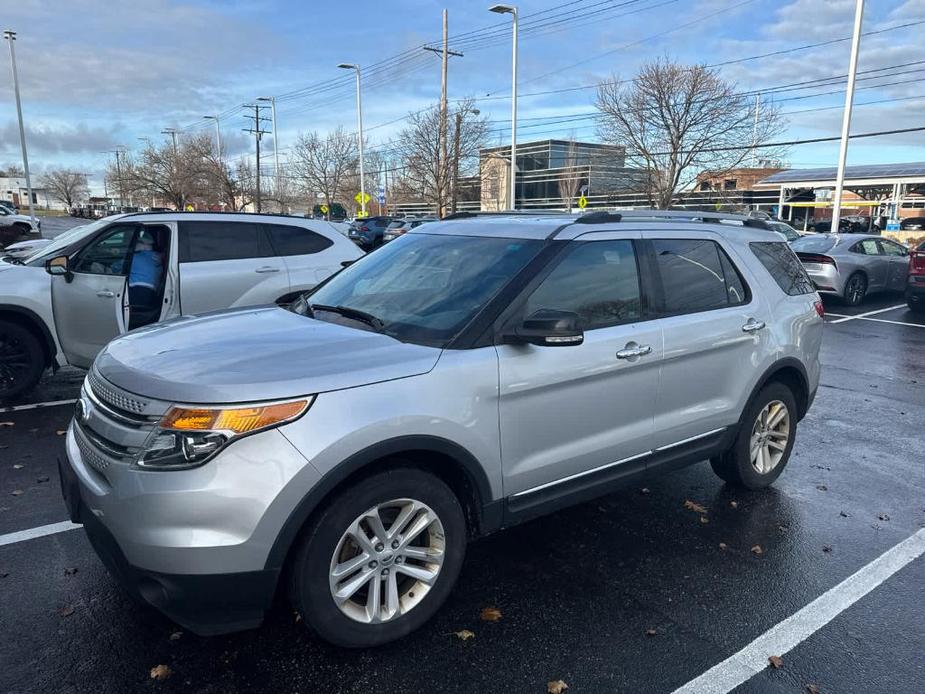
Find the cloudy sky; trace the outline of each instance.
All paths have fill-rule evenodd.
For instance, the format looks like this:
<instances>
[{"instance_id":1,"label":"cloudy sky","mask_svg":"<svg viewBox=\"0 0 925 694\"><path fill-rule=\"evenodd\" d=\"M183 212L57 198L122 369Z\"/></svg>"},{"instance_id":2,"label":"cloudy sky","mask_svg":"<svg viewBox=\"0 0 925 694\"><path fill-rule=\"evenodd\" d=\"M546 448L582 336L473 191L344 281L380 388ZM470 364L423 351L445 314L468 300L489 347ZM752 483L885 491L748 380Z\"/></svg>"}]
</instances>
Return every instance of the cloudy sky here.
<instances>
[{"instance_id":1,"label":"cloudy sky","mask_svg":"<svg viewBox=\"0 0 925 694\"><path fill-rule=\"evenodd\" d=\"M355 126L353 77L335 65L351 61L364 67L364 124L373 146L387 148L404 115L433 103L440 93L439 58L420 47L439 41L441 9L448 8L451 47L465 54L450 60L449 98L471 97L492 123L492 144L510 140L510 18L487 12L488 0L357 0L348 3L319 0L114 0L4 0L3 27L20 32L16 47L31 163L35 171L61 166L91 173L94 187L99 186L108 151L117 146L140 148L145 137L157 140L167 126L193 133L213 127L203 114L220 114L224 144L233 156L246 156L252 147L240 105L264 95L277 96L282 156L300 132ZM666 54L684 61L715 65L744 91L769 90L762 99L775 102L788 119L787 140L832 136L840 132L844 85L836 80L847 72L849 41L854 13L855 0L521 0L519 142L554 136L594 139L593 86L602 79L632 76L641 62ZM864 22L862 43L852 133L920 126L925 105L925 0L868 0ZM925 133L852 141L848 164L925 161ZM4 45L0 65L0 165L18 162L20 155L10 74ZM837 143L793 146L788 159L796 167L835 165ZM826 45L750 60L742 59L819 43Z\"/></svg>"}]
</instances>

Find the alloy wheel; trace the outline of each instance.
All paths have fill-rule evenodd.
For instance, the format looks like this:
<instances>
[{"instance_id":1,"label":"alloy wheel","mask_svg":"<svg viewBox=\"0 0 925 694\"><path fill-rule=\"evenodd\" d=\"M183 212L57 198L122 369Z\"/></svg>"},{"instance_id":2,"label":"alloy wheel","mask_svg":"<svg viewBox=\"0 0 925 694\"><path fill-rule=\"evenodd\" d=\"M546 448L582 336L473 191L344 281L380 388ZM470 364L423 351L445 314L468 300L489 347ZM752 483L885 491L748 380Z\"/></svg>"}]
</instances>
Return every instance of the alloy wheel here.
<instances>
[{"instance_id":1,"label":"alloy wheel","mask_svg":"<svg viewBox=\"0 0 925 694\"><path fill-rule=\"evenodd\" d=\"M790 437L790 414L786 405L779 400L772 400L759 413L753 426L750 443L750 458L752 467L760 474L767 474L774 470L781 461L787 448Z\"/></svg>"},{"instance_id":2,"label":"alloy wheel","mask_svg":"<svg viewBox=\"0 0 925 694\"><path fill-rule=\"evenodd\" d=\"M849 281L846 294L848 298L848 302L852 305L856 305L860 304L864 297L865 292L864 279L859 275L854 275Z\"/></svg>"},{"instance_id":3,"label":"alloy wheel","mask_svg":"<svg viewBox=\"0 0 925 694\"><path fill-rule=\"evenodd\" d=\"M435 512L422 502L402 497L379 504L369 509L355 519L343 534L336 547L330 563L329 580L331 595L338 608L348 617L358 622L373 624L387 622L405 614L416 607L435 584L443 564L446 548L443 525Z\"/></svg>"}]
</instances>

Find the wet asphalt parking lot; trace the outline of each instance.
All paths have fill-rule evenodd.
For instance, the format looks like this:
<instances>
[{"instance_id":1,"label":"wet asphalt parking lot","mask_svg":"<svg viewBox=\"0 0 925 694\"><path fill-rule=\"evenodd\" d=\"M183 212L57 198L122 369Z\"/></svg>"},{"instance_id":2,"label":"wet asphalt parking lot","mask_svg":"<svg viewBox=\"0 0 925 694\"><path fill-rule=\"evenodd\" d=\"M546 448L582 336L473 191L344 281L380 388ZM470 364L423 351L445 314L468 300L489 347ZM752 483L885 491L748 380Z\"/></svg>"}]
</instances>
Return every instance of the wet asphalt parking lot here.
<instances>
[{"instance_id":1,"label":"wet asphalt parking lot","mask_svg":"<svg viewBox=\"0 0 925 694\"><path fill-rule=\"evenodd\" d=\"M281 597L260 630L203 639L184 631L152 609L133 603L108 576L81 530L54 525L65 520L55 465L83 374L70 368L46 377L35 392L0 415L0 692L546 692L548 681L563 680L575 692L807 692L917 692L925 681L925 418L925 318L907 311L901 296L872 297L856 310L828 300L821 386L813 408L801 424L790 465L771 490L750 494L725 487L704 463L471 543L459 585L435 619L405 640L375 650L347 651L328 646L310 636ZM485 606L499 609L501 620L487 623L478 617ZM171 676L160 682L149 675L154 666L168 665ZM469 629L475 637L462 641L453 633ZM783 659L780 669L767 664L772 654ZM51 534L24 539L37 527ZM685 507L688 500L703 507L703 513Z\"/></svg>"}]
</instances>

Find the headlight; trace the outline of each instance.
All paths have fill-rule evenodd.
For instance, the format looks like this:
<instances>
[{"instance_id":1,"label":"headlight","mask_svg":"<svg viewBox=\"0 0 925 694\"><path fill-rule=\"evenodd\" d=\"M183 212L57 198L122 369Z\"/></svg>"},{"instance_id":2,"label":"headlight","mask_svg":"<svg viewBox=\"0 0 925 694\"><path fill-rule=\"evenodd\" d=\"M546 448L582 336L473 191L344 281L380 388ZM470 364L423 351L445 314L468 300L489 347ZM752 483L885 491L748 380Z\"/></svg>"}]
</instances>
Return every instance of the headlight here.
<instances>
[{"instance_id":1,"label":"headlight","mask_svg":"<svg viewBox=\"0 0 925 694\"><path fill-rule=\"evenodd\" d=\"M157 469L182 469L201 465L235 439L288 423L300 417L310 407L314 397L291 401L232 407L199 407L173 406L162 418L146 443L136 463L141 467Z\"/></svg>"}]
</instances>

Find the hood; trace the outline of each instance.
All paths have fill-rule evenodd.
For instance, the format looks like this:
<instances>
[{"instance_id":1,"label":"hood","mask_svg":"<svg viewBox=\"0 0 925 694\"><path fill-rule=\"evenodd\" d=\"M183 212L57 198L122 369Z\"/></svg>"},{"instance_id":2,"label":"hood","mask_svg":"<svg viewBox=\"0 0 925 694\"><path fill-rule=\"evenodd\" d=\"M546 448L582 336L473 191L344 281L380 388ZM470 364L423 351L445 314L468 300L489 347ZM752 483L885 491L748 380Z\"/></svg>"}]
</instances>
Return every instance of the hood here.
<instances>
[{"instance_id":1,"label":"hood","mask_svg":"<svg viewBox=\"0 0 925 694\"><path fill-rule=\"evenodd\" d=\"M383 334L312 319L275 307L233 310L199 316L187 316L132 332L112 341L98 357L95 366L106 379L128 391L155 399L195 404L243 402L278 399L342 389L426 373L435 366L441 349L403 343Z\"/></svg>"},{"instance_id":2,"label":"hood","mask_svg":"<svg viewBox=\"0 0 925 694\"><path fill-rule=\"evenodd\" d=\"M20 251L27 248L36 249L46 246L52 242L52 239L37 239L22 241L7 245L4 250L7 252Z\"/></svg>"}]
</instances>

